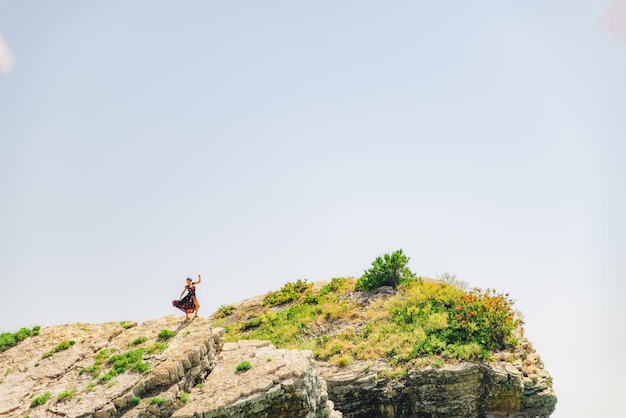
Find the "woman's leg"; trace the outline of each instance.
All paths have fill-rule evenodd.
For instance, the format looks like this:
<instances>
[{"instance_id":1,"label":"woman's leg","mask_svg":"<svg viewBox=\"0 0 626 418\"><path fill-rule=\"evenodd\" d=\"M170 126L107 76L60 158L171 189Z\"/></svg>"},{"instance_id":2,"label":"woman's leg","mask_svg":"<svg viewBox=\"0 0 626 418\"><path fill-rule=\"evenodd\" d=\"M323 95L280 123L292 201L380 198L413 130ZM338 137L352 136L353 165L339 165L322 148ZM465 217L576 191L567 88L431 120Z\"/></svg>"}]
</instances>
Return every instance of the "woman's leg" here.
<instances>
[{"instance_id":1,"label":"woman's leg","mask_svg":"<svg viewBox=\"0 0 626 418\"><path fill-rule=\"evenodd\" d=\"M200 305L198 301L196 298L194 298L195 312L194 318L198 317L198 313L200 306Z\"/></svg>"}]
</instances>

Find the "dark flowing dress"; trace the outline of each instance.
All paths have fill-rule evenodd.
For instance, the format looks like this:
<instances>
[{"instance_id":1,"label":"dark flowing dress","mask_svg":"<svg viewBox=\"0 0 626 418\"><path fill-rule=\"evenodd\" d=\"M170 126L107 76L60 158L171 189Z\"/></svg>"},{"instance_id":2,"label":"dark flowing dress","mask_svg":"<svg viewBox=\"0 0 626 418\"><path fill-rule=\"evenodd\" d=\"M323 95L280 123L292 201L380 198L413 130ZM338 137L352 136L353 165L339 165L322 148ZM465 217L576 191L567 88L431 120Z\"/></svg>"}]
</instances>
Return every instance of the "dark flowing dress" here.
<instances>
[{"instance_id":1,"label":"dark flowing dress","mask_svg":"<svg viewBox=\"0 0 626 418\"><path fill-rule=\"evenodd\" d=\"M173 300L172 303L173 306L188 314L195 312L195 303L196 299L195 290L195 286L191 285L186 285L187 293L182 299L178 300Z\"/></svg>"}]
</instances>

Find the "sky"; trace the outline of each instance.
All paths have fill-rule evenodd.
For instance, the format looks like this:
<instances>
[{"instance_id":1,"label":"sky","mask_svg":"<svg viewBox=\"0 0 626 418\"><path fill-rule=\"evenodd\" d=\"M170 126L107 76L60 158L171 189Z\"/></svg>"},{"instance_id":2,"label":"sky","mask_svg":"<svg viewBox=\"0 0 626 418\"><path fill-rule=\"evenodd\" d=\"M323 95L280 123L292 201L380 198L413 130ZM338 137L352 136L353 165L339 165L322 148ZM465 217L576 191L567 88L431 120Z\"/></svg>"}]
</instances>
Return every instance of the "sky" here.
<instances>
[{"instance_id":1,"label":"sky","mask_svg":"<svg viewBox=\"0 0 626 418\"><path fill-rule=\"evenodd\" d=\"M402 248L414 273L431 278L448 271L471 285L510 293L525 318L527 335L552 375L559 402L553 418L616 417L622 414L626 307L622 302L626 264L626 205L624 156L626 152L626 3L620 0L463 1L163 2L0 1L0 331L77 322L140 321L179 313L170 304L182 292L185 278L203 276L197 291L203 317L224 305L275 290L288 281L360 276L377 256Z\"/></svg>"}]
</instances>

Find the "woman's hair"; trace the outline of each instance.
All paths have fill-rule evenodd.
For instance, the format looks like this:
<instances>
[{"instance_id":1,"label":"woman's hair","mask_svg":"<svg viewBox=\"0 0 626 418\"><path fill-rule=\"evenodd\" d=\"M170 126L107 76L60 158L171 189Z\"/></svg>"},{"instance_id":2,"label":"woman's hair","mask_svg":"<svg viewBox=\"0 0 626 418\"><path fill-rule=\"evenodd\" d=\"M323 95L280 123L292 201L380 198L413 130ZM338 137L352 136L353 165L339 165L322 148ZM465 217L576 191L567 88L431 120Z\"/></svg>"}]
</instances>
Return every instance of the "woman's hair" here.
<instances>
[{"instance_id":1,"label":"woman's hair","mask_svg":"<svg viewBox=\"0 0 626 418\"><path fill-rule=\"evenodd\" d=\"M186 280L188 281L192 281L192 279L188 277Z\"/></svg>"}]
</instances>

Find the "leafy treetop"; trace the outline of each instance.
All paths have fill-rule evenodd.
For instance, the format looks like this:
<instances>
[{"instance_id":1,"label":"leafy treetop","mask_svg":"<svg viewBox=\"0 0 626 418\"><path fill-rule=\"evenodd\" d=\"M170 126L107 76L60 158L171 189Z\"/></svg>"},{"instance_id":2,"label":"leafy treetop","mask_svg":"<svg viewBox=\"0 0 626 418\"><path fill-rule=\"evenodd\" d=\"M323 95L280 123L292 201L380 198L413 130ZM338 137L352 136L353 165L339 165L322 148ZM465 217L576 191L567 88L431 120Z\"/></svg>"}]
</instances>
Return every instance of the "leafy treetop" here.
<instances>
[{"instance_id":1,"label":"leafy treetop","mask_svg":"<svg viewBox=\"0 0 626 418\"><path fill-rule=\"evenodd\" d=\"M364 272L363 276L356 281L355 290L369 290L383 286L391 286L395 289L401 283L416 277L414 273L407 267L410 258L404 254L402 248L392 253L377 257L372 263L372 267Z\"/></svg>"}]
</instances>

